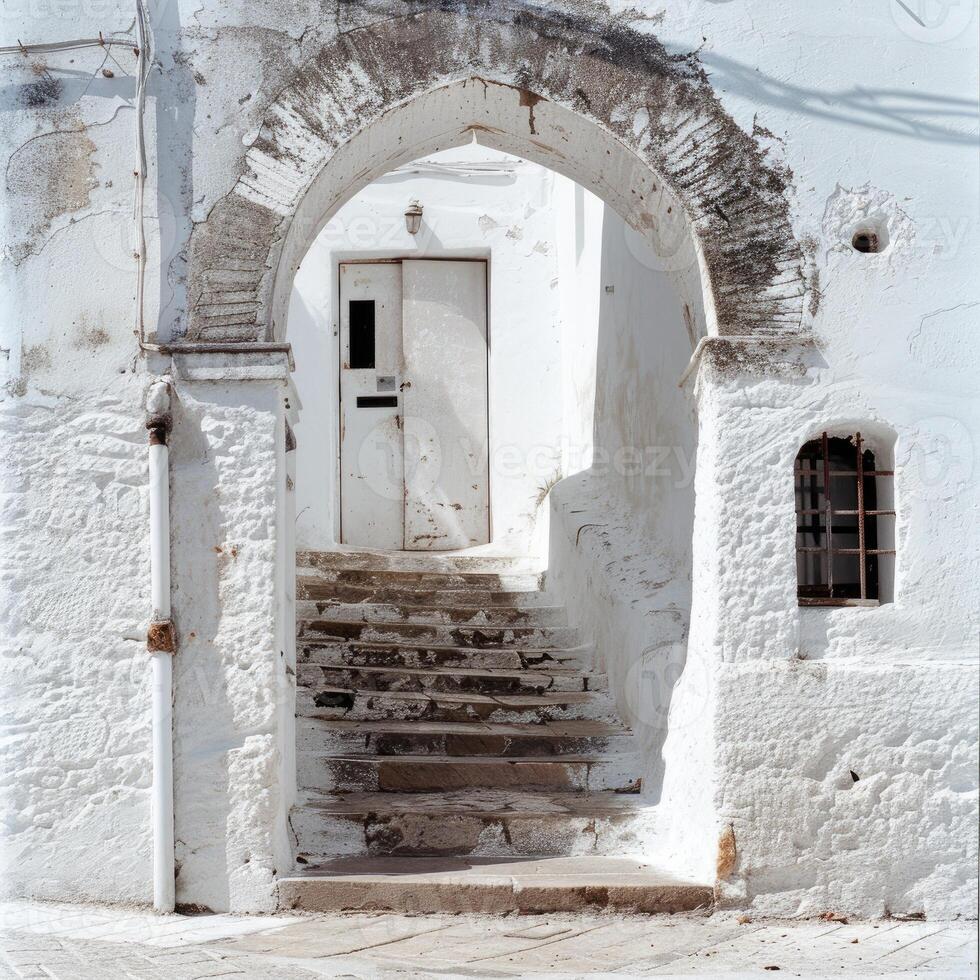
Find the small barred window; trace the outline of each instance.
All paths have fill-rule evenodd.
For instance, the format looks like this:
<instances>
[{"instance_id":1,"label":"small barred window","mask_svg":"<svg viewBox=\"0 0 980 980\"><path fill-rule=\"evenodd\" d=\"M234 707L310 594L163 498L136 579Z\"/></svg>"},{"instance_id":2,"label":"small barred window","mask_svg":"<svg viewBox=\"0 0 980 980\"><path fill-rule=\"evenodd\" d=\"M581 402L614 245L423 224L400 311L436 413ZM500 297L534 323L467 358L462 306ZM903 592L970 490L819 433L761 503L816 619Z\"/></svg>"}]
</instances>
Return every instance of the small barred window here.
<instances>
[{"instance_id":1,"label":"small barred window","mask_svg":"<svg viewBox=\"0 0 980 980\"><path fill-rule=\"evenodd\" d=\"M806 443L798 453L795 466L798 591L800 605L877 605L882 596L882 564L886 561L890 570L894 547L893 470L877 470L873 452L864 447L860 433L846 437L830 437L825 431L820 438Z\"/></svg>"}]
</instances>

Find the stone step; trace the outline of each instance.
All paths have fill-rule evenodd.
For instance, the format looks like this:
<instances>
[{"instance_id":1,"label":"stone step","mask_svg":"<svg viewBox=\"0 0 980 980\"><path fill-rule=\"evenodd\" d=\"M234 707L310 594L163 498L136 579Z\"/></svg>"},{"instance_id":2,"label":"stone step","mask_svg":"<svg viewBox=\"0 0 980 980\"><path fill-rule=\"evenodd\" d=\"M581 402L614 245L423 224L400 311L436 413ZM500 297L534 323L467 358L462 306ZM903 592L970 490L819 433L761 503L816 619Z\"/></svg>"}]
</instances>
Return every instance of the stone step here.
<instances>
[{"instance_id":1,"label":"stone step","mask_svg":"<svg viewBox=\"0 0 980 980\"><path fill-rule=\"evenodd\" d=\"M296 560L299 567L328 571L333 570L356 570L431 573L452 573L456 574L479 573L491 574L510 573L524 573L541 574L545 568L544 560L536 557L406 551L401 552L339 549L331 551L298 551Z\"/></svg>"},{"instance_id":2,"label":"stone step","mask_svg":"<svg viewBox=\"0 0 980 980\"><path fill-rule=\"evenodd\" d=\"M474 605L485 608L492 607L531 608L540 605L550 605L555 601L548 593L541 591L504 591L478 588L458 589L441 589L401 588L342 583L307 575L298 575L296 580L297 598L308 600L330 600L355 604L368 602L389 603L397 605L459 606Z\"/></svg>"},{"instance_id":3,"label":"stone step","mask_svg":"<svg viewBox=\"0 0 980 980\"><path fill-rule=\"evenodd\" d=\"M369 792L434 792L468 789L508 789L529 792L633 791L637 786L634 775L639 761L634 755L621 754L607 757L572 755L556 757L528 756L480 756L466 757L439 755L380 756L357 754L330 756L311 752L298 754L297 768L300 787L307 790L336 793Z\"/></svg>"},{"instance_id":4,"label":"stone step","mask_svg":"<svg viewBox=\"0 0 980 980\"><path fill-rule=\"evenodd\" d=\"M355 793L333 796L311 796L292 810L291 823L296 836L298 857L312 864L327 855L338 856L357 854L423 856L473 855L563 855L651 853L653 833L652 811L642 805L640 795L609 792L555 793L541 794L501 790L469 790L432 793Z\"/></svg>"},{"instance_id":5,"label":"stone step","mask_svg":"<svg viewBox=\"0 0 980 980\"><path fill-rule=\"evenodd\" d=\"M560 691L591 691L606 690L607 675L571 670L534 671L517 669L433 668L426 669L382 666L339 666L300 662L297 666L297 684L306 687L326 685L378 691L471 691L486 695L509 694L539 694Z\"/></svg>"},{"instance_id":6,"label":"stone step","mask_svg":"<svg viewBox=\"0 0 980 980\"><path fill-rule=\"evenodd\" d=\"M398 643L338 640L323 636L311 635L300 639L298 649L299 662L343 666L363 666L429 668L488 668L548 670L558 667L566 669L587 669L595 656L591 646L576 646L564 648L512 648L473 647L404 641Z\"/></svg>"},{"instance_id":7,"label":"stone step","mask_svg":"<svg viewBox=\"0 0 980 980\"><path fill-rule=\"evenodd\" d=\"M353 621L334 621L319 619L298 622L298 635L301 641L314 636L336 639L394 643L408 642L477 648L494 647L569 647L578 644L578 630L566 626L544 627L503 627L454 625L438 623L368 623Z\"/></svg>"},{"instance_id":8,"label":"stone step","mask_svg":"<svg viewBox=\"0 0 980 980\"><path fill-rule=\"evenodd\" d=\"M374 588L425 591L440 590L468 590L522 592L537 592L542 589L543 579L540 573L495 573L424 572L403 570L380 571L367 569L323 569L312 567L300 567L297 571L305 577L314 577L323 582Z\"/></svg>"},{"instance_id":9,"label":"stone step","mask_svg":"<svg viewBox=\"0 0 980 980\"><path fill-rule=\"evenodd\" d=\"M416 605L400 605L376 602L351 604L326 600L299 600L296 605L297 620L302 624L319 619L330 621L424 624L429 623L487 626L498 629L514 626L531 626L536 627L567 625L567 615L563 606L540 606L523 608L503 607Z\"/></svg>"},{"instance_id":10,"label":"stone step","mask_svg":"<svg viewBox=\"0 0 980 980\"><path fill-rule=\"evenodd\" d=\"M711 908L714 900L711 886L681 879L645 862L624 858L582 856L573 858L553 857L519 858L337 858L318 865L307 865L278 883L279 909L311 912L380 911L415 914L444 913L532 914L602 910L641 913L672 913Z\"/></svg>"},{"instance_id":11,"label":"stone step","mask_svg":"<svg viewBox=\"0 0 980 980\"><path fill-rule=\"evenodd\" d=\"M615 717L615 706L611 699L599 692L566 691L545 694L485 695L473 692L411 691L377 691L319 685L314 688L298 687L296 695L296 712L299 716L315 718L360 720L411 719L434 721L468 721L534 723L564 719L611 719Z\"/></svg>"},{"instance_id":12,"label":"stone step","mask_svg":"<svg viewBox=\"0 0 980 980\"><path fill-rule=\"evenodd\" d=\"M565 755L631 754L636 746L632 734L619 723L594 720L571 720L532 724L469 722L400 721L396 720L356 721L341 719L314 719L301 717L296 719L298 752L317 752L325 755L370 754L379 756L436 755L459 757L495 756L500 757L553 757Z\"/></svg>"}]
</instances>

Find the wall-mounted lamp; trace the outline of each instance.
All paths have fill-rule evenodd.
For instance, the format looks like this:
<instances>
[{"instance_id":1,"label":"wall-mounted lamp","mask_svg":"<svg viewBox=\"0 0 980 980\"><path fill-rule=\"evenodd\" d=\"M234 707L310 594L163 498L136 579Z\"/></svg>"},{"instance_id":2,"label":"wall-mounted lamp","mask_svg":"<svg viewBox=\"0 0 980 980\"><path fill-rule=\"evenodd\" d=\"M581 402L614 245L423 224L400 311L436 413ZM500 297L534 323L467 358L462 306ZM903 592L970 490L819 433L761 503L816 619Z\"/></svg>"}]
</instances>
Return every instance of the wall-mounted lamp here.
<instances>
[{"instance_id":1,"label":"wall-mounted lamp","mask_svg":"<svg viewBox=\"0 0 980 980\"><path fill-rule=\"evenodd\" d=\"M423 211L423 206L416 200L412 200L404 214L405 218L407 232L411 235L416 235L420 229Z\"/></svg>"}]
</instances>

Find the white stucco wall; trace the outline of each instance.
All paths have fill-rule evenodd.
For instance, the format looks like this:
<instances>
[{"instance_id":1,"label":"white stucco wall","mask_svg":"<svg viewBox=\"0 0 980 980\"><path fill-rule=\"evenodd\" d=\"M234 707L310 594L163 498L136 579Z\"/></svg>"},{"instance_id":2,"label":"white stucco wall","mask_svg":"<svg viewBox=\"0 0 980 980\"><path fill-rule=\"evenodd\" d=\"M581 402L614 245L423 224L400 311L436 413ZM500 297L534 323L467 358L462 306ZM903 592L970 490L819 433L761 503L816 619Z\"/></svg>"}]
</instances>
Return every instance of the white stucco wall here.
<instances>
[{"instance_id":1,"label":"white stucco wall","mask_svg":"<svg viewBox=\"0 0 980 980\"><path fill-rule=\"evenodd\" d=\"M660 804L673 763L696 771L709 732L704 714L683 725L683 749L665 768L664 748L669 710L677 728L682 727L672 691L684 665L691 600L691 550L697 434L693 400L678 385L697 340L684 315L684 262L676 255L658 256L610 209L588 191L563 180L561 200L564 228L559 247L565 351L565 401L573 440L564 480L553 489L548 584L566 603L574 620L594 643L598 668L607 672L622 715L640 742L644 762L643 797L656 812L660 854L697 877L711 876L714 835L707 805L694 806L692 788L699 780L688 777L683 794L669 808ZM685 828L685 845L671 847L667 823L678 814Z\"/></svg>"},{"instance_id":2,"label":"white stucco wall","mask_svg":"<svg viewBox=\"0 0 980 980\"><path fill-rule=\"evenodd\" d=\"M921 433L905 392L872 397L859 384L841 384L831 395L819 384L819 368L803 379L703 386L698 410L705 465L697 476L698 504L714 513L703 540L695 540L694 590L710 579L719 582L703 616L695 608L693 650L714 665L715 795L720 824L733 826L740 849L739 864L722 894L733 901L749 900L762 910L788 906L808 914L827 904L875 914L901 909L938 918L969 907L974 886L975 835L966 829L974 819L977 676L975 611L960 605L962 594L941 554L923 555L914 542L921 535L936 535L928 511L937 506L907 448ZM810 434L816 409L832 418L888 423L897 431L896 495L899 509L899 569L894 600L859 617L854 609L828 609L819 620L823 643L813 636L817 610L798 608L793 597L792 536L794 513L792 482L786 475L800 442ZM780 419L761 453L741 454L734 449L760 437L763 419ZM946 587L925 595L919 578L904 571L917 554L920 572ZM742 534L731 535L738 500L755 519L741 518ZM965 864L949 859L947 846L970 858ZM748 397L754 410L749 416L734 409ZM718 486L738 487L738 494L722 498ZM955 534L960 518L952 516L945 525ZM908 626L912 618L924 631Z\"/></svg>"},{"instance_id":3,"label":"white stucco wall","mask_svg":"<svg viewBox=\"0 0 980 980\"><path fill-rule=\"evenodd\" d=\"M956 414L919 418L906 388L874 388L836 374L821 358L793 382L741 378L720 386L679 385L694 338L684 338L680 302L643 248L622 238L631 232L585 193L582 210L585 241L595 243L601 226L601 274L585 249L576 253L586 273L572 278L573 290L601 297L572 305L598 325L597 373L579 373L576 391L595 385L596 458L588 469L554 489L549 581L594 637L599 658L646 753L645 798L656 809L662 855L693 873L712 874L717 835L733 826L740 860L721 900L812 915L829 905L877 915L901 908L940 916L970 905L976 845L969 828L976 807L975 732L977 619L972 588L933 547L947 535L971 537L975 498L966 474L973 473L972 408L964 397ZM801 609L796 606L792 464L798 448L824 428L843 433L861 429L884 469L895 466L897 565L887 603L872 609ZM689 643L695 449L703 468L696 487L703 536L693 538L702 566L694 576L696 629ZM654 449L664 471L661 479L624 476L629 463ZM971 857L962 866L943 856L951 839ZM854 253L840 249L829 257L853 272ZM885 889L875 890L882 865L890 868ZM693 432L695 404L700 418L699 437ZM908 812L895 802L919 800ZM745 482L729 493L739 472Z\"/></svg>"},{"instance_id":4,"label":"white stucco wall","mask_svg":"<svg viewBox=\"0 0 980 980\"><path fill-rule=\"evenodd\" d=\"M285 634L295 635L293 609L283 599L284 584L276 573L287 528L285 426L281 386L231 377L226 369L205 372L220 375L215 379L194 378L186 367L175 380L175 422L171 440L172 487L181 491L172 498L172 535L173 601L179 633L179 653L175 659L174 768L177 899L180 904L210 908L272 910L276 873L292 864L285 816L292 801L292 786L281 777L282 761L292 756L295 659Z\"/></svg>"},{"instance_id":5,"label":"white stucco wall","mask_svg":"<svg viewBox=\"0 0 980 980\"><path fill-rule=\"evenodd\" d=\"M732 825L739 855L720 895L763 911L975 914L977 576L977 310L976 3L953 5L923 28L893 1L856 6L841 1L775 10L763 0L728 3L639 0L634 27L656 33L676 52L698 51L724 108L791 170L793 226L810 255L809 323L819 350L802 378L700 376L690 663L703 665L706 683L687 669L674 693L671 718L690 720L667 731L662 799L677 817L664 828L664 847L705 868L723 829ZM5 380L0 475L4 481L3 680L4 697L3 884L7 892L116 901L149 900L148 683L142 642L149 613L142 401L148 377L134 343L131 195L134 162L133 53L121 46L110 62L100 47L26 57L2 55L3 260L0 275ZM205 6L174 0L150 6L156 52L146 118L149 157L147 322L162 340L183 332L187 235L232 187L267 106L299 65L331 37L371 20L367 6L257 2ZM185 788L198 758L202 780L223 780L198 809L185 792L179 815L186 901L265 908L282 843L276 826L282 803L262 798L269 784L279 794L277 685L274 601L261 586L254 610L244 610L237 572L210 594L228 599L226 622L206 605L174 605L182 633L198 613L213 620L215 647L190 645L180 670L227 679L227 713L208 743L214 713L177 700L178 726L198 725L177 765ZM894 432L899 541L894 603L876 609L803 610L795 606L790 465L799 443L826 425L847 430L870 423ZM567 594L594 593L597 633L622 621L627 650L639 648L657 566L656 535L679 542L644 509L637 527L618 518L621 501L643 504L642 486L624 483L592 522L612 525L578 532L557 495L552 537L565 561ZM244 493L251 476L281 480L272 450L273 399L249 389L204 411L183 448L202 467L226 468L234 490L215 540L194 541L195 576L208 573L201 552L241 538L255 578L274 574L276 495ZM129 7L11 4L0 19L3 45L126 33L133 18ZM596 431L597 443L646 437L650 414L621 415L599 371L595 398L612 413ZM888 235L887 251L865 256L848 248L852 231L866 221ZM653 347L612 346L598 364L659 366ZM565 360L562 404L590 394L588 375ZM175 529L175 541L189 543L200 514L191 501ZM259 659L246 658L245 632L260 629ZM605 654L620 672L631 662L610 643ZM617 281L612 310L631 302ZM240 447L255 438L256 471Z\"/></svg>"},{"instance_id":6,"label":"white stucco wall","mask_svg":"<svg viewBox=\"0 0 980 980\"><path fill-rule=\"evenodd\" d=\"M134 368L131 232L132 113L125 109L123 81L82 99L80 73L96 72L105 52L77 51L74 64L57 73L62 96L40 111L26 108L43 77L32 72L31 61L2 55L3 90L0 132L5 179L0 191L4 254L0 266L0 367L4 385L0 399L0 481L3 491L0 597L0 688L3 734L0 755L0 885L7 894L143 902L150 899L149 756L149 665L145 650L149 603L148 479L143 405L146 381ZM64 37L85 28L75 19L40 17L5 9L1 19L4 45L16 38ZM127 27L132 15L120 12L101 21L106 32Z\"/></svg>"}]
</instances>

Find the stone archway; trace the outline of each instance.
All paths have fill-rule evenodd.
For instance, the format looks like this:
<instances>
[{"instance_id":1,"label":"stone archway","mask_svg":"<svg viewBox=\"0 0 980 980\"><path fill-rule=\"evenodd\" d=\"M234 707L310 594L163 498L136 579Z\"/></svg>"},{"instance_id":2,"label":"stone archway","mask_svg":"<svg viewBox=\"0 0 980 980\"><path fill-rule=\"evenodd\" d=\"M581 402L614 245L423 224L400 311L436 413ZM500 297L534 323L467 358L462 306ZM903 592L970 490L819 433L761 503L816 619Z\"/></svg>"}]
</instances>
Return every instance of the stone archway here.
<instances>
[{"instance_id":1,"label":"stone archway","mask_svg":"<svg viewBox=\"0 0 980 980\"><path fill-rule=\"evenodd\" d=\"M296 266L319 227L344 200L384 171L421 154L461 143L476 131L483 142L535 159L591 188L656 245L662 225L684 215L704 298L703 333L759 339L799 337L803 327L804 284L802 254L791 228L788 202L789 172L767 161L763 149L725 113L695 55L671 55L655 37L614 21L538 10L521 3L444 5L428 0L341 36L306 63L269 108L236 185L192 232L190 267L191 317L187 339L228 342L282 340L285 302Z\"/></svg>"},{"instance_id":2,"label":"stone archway","mask_svg":"<svg viewBox=\"0 0 980 980\"><path fill-rule=\"evenodd\" d=\"M761 342L768 355L755 361L719 338L716 357L701 358L699 371L715 395L699 404L693 587L689 656L699 658L711 685L703 691L693 682L673 695L670 711L691 719L698 736L693 749L682 724L671 750L685 754L676 785L664 785L663 801L675 814L672 848L694 839L705 868L719 831L712 779L690 782L690 766L708 774L720 769L711 719L716 707L716 670L731 645L762 636L772 650L788 644L796 603L778 575L759 576L760 562L717 557L742 543L740 520L761 491L774 500L773 479L757 488L758 458L743 453L748 432L762 442L770 435L771 415L747 407L736 382L722 376L766 367L806 336L803 258L789 215L790 174L768 160L764 148L725 113L696 57L671 55L658 40L604 16L582 17L534 9L519 0L487 4L432 0L385 8L381 0L374 23L340 36L307 62L269 107L234 186L192 231L189 261L190 324L171 366L185 404L197 413L182 432L204 431L216 450L181 473L192 493L174 494L198 509L200 487L212 487L224 514L255 513L254 487L265 486L268 524L250 536L249 581L260 580L264 600L257 603L255 588L235 588L221 603L220 628L187 630L185 665L215 654L237 664L241 643L263 648L254 682L226 697L229 732L261 716L267 730L252 749L259 763L219 762L234 790L212 806L208 825L196 820L193 785L201 766L187 764L176 795L182 867L181 900L238 908L266 907L278 868L289 866L287 813L295 795L292 717L282 691L294 690L295 664L282 628L295 614L286 580L293 571L286 426L295 414L286 354L277 342L286 338L285 310L295 269L322 224L356 191L398 164L471 138L551 166L597 193L656 248L670 222L681 224L693 263L684 264L679 285L702 296L702 335ZM215 877L207 860L208 826L248 828L247 873L229 873L227 898L206 893ZM183 602L184 623L211 622L215 590ZM174 551L181 568L213 560L196 538ZM781 554L776 521L756 553ZM742 459L748 476L735 485L726 466ZM192 732L196 716L186 708L176 724ZM777 377L768 395L780 404L786 395ZM236 862L243 849L230 837L224 849ZM764 611L745 626L743 608ZM772 609L779 611L779 632L769 629ZM248 451L227 452L223 437ZM246 801L273 800L262 812ZM235 416L235 426L205 424ZM751 592L752 602L726 602ZM274 556L266 543L275 534Z\"/></svg>"}]
</instances>

